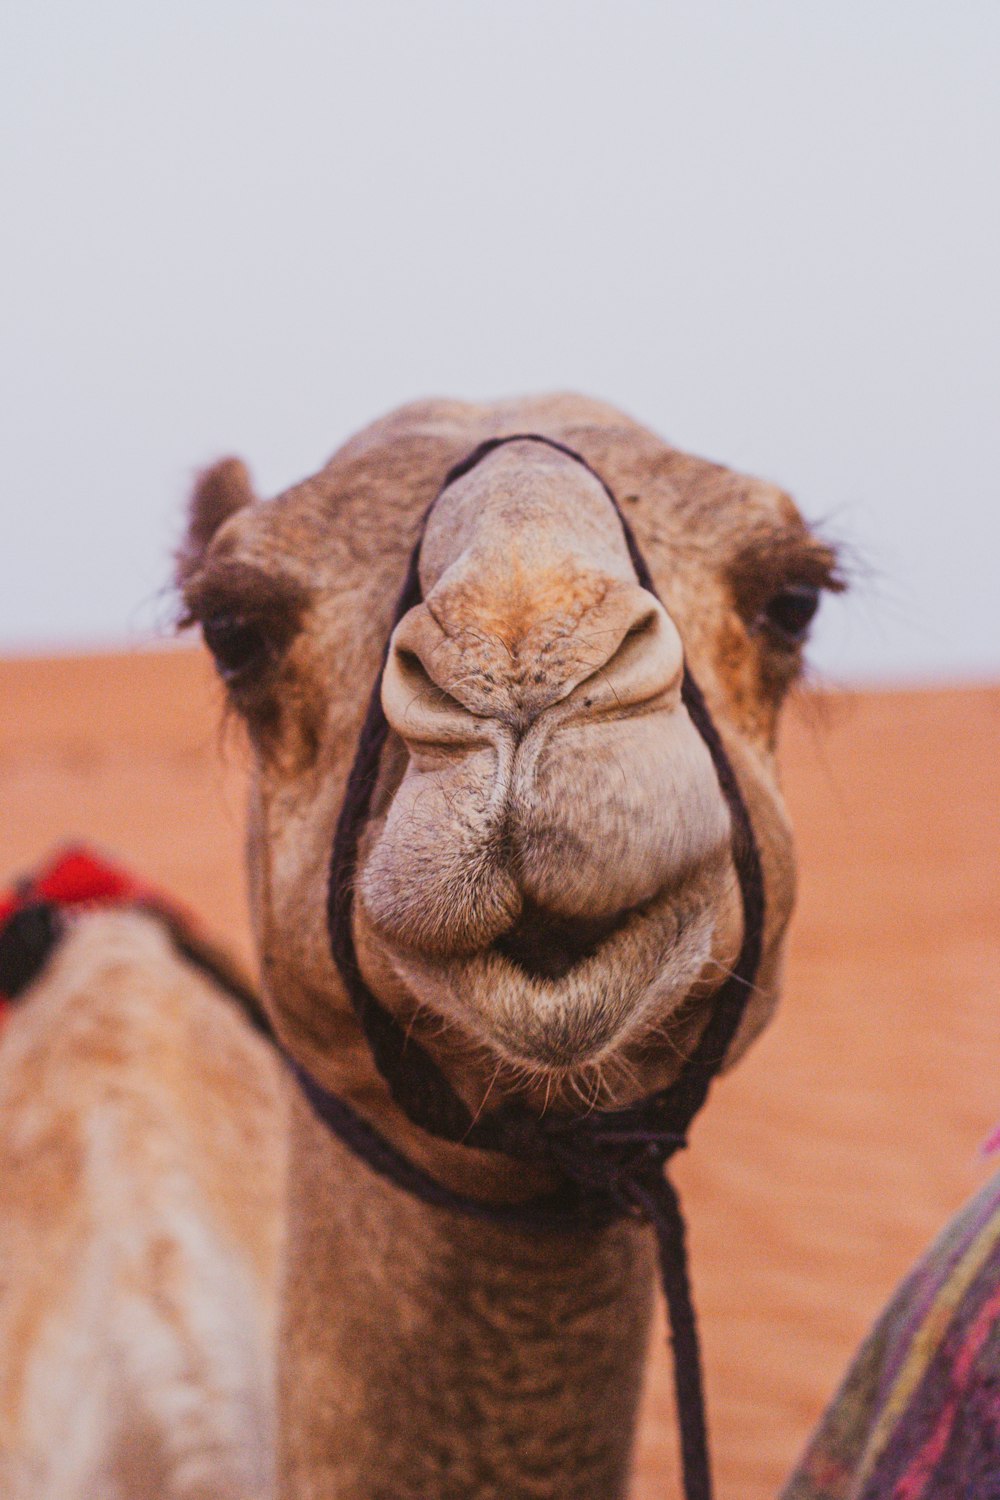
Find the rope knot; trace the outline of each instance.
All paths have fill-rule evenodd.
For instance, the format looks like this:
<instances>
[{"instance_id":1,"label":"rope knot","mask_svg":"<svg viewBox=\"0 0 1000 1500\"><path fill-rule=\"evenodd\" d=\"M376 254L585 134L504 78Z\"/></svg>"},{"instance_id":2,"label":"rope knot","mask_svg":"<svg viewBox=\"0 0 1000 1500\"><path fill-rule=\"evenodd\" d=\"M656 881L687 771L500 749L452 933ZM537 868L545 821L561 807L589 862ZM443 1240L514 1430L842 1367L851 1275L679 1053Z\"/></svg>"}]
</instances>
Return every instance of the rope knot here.
<instances>
[{"instance_id":1,"label":"rope knot","mask_svg":"<svg viewBox=\"0 0 1000 1500\"><path fill-rule=\"evenodd\" d=\"M515 1157L549 1169L574 1188L578 1196L598 1218L628 1216L649 1217L648 1204L669 1158L686 1144L685 1133L668 1127L648 1105L573 1117L531 1116L522 1106L507 1105L488 1118L492 1147Z\"/></svg>"}]
</instances>

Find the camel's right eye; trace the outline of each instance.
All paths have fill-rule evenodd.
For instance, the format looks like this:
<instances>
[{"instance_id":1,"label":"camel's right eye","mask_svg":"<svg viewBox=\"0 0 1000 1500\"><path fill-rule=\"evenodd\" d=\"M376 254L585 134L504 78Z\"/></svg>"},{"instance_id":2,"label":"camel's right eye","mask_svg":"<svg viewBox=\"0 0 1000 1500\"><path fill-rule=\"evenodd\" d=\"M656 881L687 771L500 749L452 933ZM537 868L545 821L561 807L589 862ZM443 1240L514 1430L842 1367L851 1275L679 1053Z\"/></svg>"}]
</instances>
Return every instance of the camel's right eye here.
<instances>
[{"instance_id":1,"label":"camel's right eye","mask_svg":"<svg viewBox=\"0 0 1000 1500\"><path fill-rule=\"evenodd\" d=\"M810 627L819 607L820 599L820 587L810 584L793 584L787 586L771 598L765 606L760 617L760 622L763 627L778 644L787 648L794 648L804 644L808 636Z\"/></svg>"},{"instance_id":2,"label":"camel's right eye","mask_svg":"<svg viewBox=\"0 0 1000 1500\"><path fill-rule=\"evenodd\" d=\"M221 676L230 685L244 684L270 662L272 655L271 640L260 618L236 613L220 613L206 617L202 623L203 638L214 657Z\"/></svg>"}]
</instances>

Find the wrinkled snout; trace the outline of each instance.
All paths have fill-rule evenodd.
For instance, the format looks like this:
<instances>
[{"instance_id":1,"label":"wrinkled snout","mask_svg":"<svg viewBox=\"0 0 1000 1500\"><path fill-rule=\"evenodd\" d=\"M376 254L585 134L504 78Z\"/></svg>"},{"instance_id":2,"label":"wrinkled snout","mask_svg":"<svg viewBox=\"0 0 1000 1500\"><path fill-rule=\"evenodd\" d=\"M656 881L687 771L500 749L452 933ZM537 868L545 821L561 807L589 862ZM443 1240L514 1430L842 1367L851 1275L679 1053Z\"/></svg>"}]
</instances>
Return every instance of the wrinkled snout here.
<instances>
[{"instance_id":1,"label":"wrinkled snout","mask_svg":"<svg viewBox=\"0 0 1000 1500\"><path fill-rule=\"evenodd\" d=\"M390 724L415 752L435 746L456 748L506 734L517 741L546 713L561 723L583 718L615 717L677 706L684 656L677 630L660 603L639 585L566 570L562 576L544 573L536 579L496 580L491 588L440 588L402 620L394 633L382 686L383 705Z\"/></svg>"},{"instance_id":2,"label":"wrinkled snout","mask_svg":"<svg viewBox=\"0 0 1000 1500\"><path fill-rule=\"evenodd\" d=\"M420 559L424 600L400 621L393 636L381 687L385 716L408 750L407 766L360 877L366 913L385 938L409 950L440 959L489 950L511 956L545 947L546 923L562 955L551 972L564 972L638 907L682 883L704 859L717 859L728 838L729 818L711 759L682 702L683 650L678 631L664 607L635 578L618 516L598 483L581 466L559 457L524 467L514 445L443 495L431 516ZM531 959L534 971L546 972L546 959Z\"/></svg>"}]
</instances>

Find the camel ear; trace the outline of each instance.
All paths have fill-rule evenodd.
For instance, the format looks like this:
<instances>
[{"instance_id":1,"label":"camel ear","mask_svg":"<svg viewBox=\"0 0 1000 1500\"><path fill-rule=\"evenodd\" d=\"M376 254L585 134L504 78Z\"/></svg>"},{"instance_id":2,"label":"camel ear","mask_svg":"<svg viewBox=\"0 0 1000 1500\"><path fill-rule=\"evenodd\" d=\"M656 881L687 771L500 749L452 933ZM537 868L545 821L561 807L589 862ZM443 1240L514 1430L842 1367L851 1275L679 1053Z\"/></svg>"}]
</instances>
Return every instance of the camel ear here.
<instances>
[{"instance_id":1,"label":"camel ear","mask_svg":"<svg viewBox=\"0 0 1000 1500\"><path fill-rule=\"evenodd\" d=\"M221 525L239 510L256 502L249 472L241 459L229 457L220 460L199 475L191 498L186 536L177 554L176 581L182 589L196 571L208 545Z\"/></svg>"}]
</instances>

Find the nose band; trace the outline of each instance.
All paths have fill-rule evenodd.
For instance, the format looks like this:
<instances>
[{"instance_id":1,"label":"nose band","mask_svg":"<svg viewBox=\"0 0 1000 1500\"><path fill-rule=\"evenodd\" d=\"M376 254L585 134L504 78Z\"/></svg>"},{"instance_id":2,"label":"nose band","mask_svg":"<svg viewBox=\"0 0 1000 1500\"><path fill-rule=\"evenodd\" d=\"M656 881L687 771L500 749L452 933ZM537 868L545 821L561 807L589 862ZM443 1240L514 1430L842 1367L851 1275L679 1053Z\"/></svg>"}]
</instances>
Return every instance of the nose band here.
<instances>
[{"instance_id":1,"label":"nose band","mask_svg":"<svg viewBox=\"0 0 1000 1500\"><path fill-rule=\"evenodd\" d=\"M744 936L735 966L713 997L711 1016L675 1082L628 1107L572 1117L538 1117L515 1099L475 1118L425 1047L410 1035L366 986L353 940L352 913L359 841L369 814L388 726L381 703L380 684L389 649L388 639L356 749L333 842L326 901L330 948L376 1065L398 1105L416 1126L440 1139L529 1161L548 1169L558 1185L553 1191L520 1204L496 1204L452 1191L398 1150L344 1100L324 1089L298 1062L289 1062L318 1118L374 1170L428 1204L537 1233L599 1228L629 1215L647 1221L656 1233L661 1277L671 1323L675 1385L686 1500L709 1500L712 1494L699 1343L687 1267L684 1223L677 1195L665 1171L666 1162L680 1149L739 1028L755 979L761 955L765 902L761 861L750 817L732 766L698 685L685 664L681 698L711 757L731 817L733 858L741 897ZM422 599L418 561L427 520L441 494L498 448L513 442L536 442L565 455L588 471L600 484L617 514L639 584L658 598L645 558L611 488L580 453L554 439L532 432L493 438L479 445L449 471L423 521L389 631Z\"/></svg>"}]
</instances>

